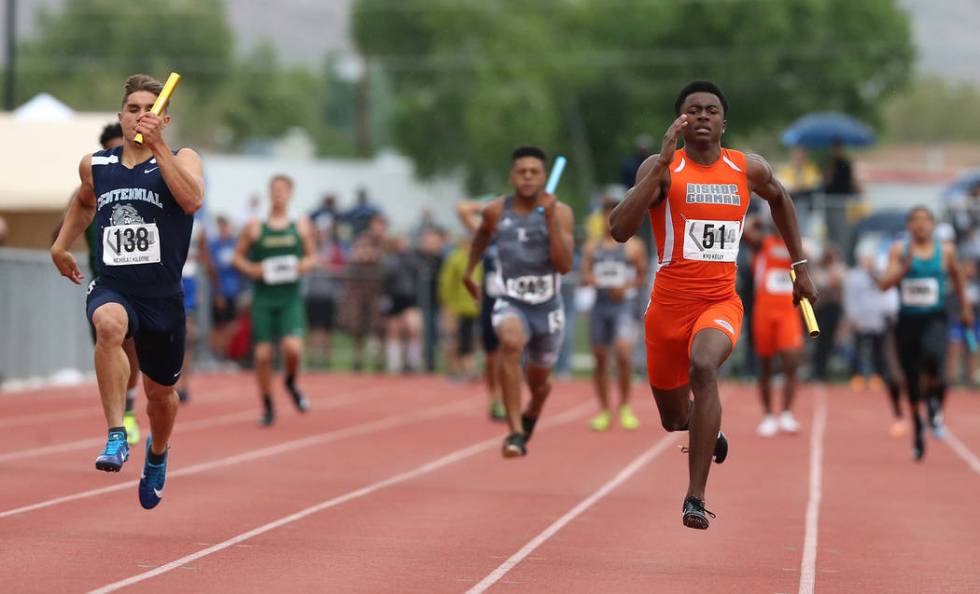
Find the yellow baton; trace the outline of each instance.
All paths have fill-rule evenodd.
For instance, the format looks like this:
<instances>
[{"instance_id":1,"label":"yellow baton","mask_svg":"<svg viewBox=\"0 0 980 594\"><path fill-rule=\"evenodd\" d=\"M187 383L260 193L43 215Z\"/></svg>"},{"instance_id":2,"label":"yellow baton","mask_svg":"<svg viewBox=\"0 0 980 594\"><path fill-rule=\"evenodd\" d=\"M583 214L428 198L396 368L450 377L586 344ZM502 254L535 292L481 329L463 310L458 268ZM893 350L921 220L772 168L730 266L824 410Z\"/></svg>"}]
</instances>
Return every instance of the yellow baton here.
<instances>
[{"instance_id":1,"label":"yellow baton","mask_svg":"<svg viewBox=\"0 0 980 594\"><path fill-rule=\"evenodd\" d=\"M151 112L158 116L163 110L169 101L172 94L181 81L181 75L175 72L171 72L161 92L151 108ZM143 144L143 135L139 132L134 139L137 144Z\"/></svg>"},{"instance_id":2,"label":"yellow baton","mask_svg":"<svg viewBox=\"0 0 980 594\"><path fill-rule=\"evenodd\" d=\"M808 299L804 297L800 301L799 305L802 311L807 330L810 337L818 337L820 334L820 330L811 304ZM790 272L791 279L795 284L796 276L795 271L791 267Z\"/></svg>"}]
</instances>

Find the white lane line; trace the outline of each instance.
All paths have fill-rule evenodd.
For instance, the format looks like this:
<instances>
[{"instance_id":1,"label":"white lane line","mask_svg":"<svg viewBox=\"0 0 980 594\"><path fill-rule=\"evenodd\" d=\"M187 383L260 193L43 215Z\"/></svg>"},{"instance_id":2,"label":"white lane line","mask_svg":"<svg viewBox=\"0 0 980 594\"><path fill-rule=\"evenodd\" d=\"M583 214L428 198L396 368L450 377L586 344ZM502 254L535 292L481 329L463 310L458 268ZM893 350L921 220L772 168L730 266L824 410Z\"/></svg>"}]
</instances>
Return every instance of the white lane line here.
<instances>
[{"instance_id":1,"label":"white lane line","mask_svg":"<svg viewBox=\"0 0 980 594\"><path fill-rule=\"evenodd\" d=\"M427 409L416 413L395 415L378 420L290 441L186 467L168 473L168 479L196 474L214 469L272 456L300 449L390 429L451 414L459 409L472 408L474 397L465 400ZM62 504L128 489L136 488L139 480L132 480L107 487L79 492L0 512L0 519L14 516Z\"/></svg>"},{"instance_id":2,"label":"white lane line","mask_svg":"<svg viewBox=\"0 0 980 594\"><path fill-rule=\"evenodd\" d=\"M980 459L965 445L950 431L948 426L946 426L946 436L945 441L950 448L971 467L972 470L980 475Z\"/></svg>"},{"instance_id":3,"label":"white lane line","mask_svg":"<svg viewBox=\"0 0 980 594\"><path fill-rule=\"evenodd\" d=\"M631 462L611 479L536 536L477 584L468 590L466 594L480 594L495 584L516 566L573 520L597 503L659 455L665 451L679 437L680 433L670 433Z\"/></svg>"},{"instance_id":4,"label":"white lane line","mask_svg":"<svg viewBox=\"0 0 980 594\"><path fill-rule=\"evenodd\" d=\"M317 504L235 536L229 539L153 569L90 591L88 594L106 594L166 573L255 537L303 519L317 513L435 471L475 455L491 448L500 447L501 441L498 436L471 445L407 471L395 475ZM594 407L594 403L588 402L573 408L550 419L543 420L540 427L546 429L571 422L592 411Z\"/></svg>"},{"instance_id":5,"label":"white lane line","mask_svg":"<svg viewBox=\"0 0 980 594\"><path fill-rule=\"evenodd\" d=\"M826 426L827 408L827 395L824 388L817 386L815 390L814 405L815 409L810 444L809 495L806 511L804 545L801 563L799 590L799 594L814 594L815 568L817 554L819 518L819 510L822 494L823 443Z\"/></svg>"},{"instance_id":6,"label":"white lane line","mask_svg":"<svg viewBox=\"0 0 980 594\"><path fill-rule=\"evenodd\" d=\"M50 454L102 446L105 442L105 437L98 437L9 452L0 453L0 463ZM257 406L255 409L213 417L183 422L178 421L175 427L175 438L185 433L224 426L257 419ZM360 392L353 392L324 398L312 399L312 413L322 410L328 410L344 406L351 403L359 403L387 395L391 392L369 387L364 389ZM371 394L372 389L377 393Z\"/></svg>"}]
</instances>

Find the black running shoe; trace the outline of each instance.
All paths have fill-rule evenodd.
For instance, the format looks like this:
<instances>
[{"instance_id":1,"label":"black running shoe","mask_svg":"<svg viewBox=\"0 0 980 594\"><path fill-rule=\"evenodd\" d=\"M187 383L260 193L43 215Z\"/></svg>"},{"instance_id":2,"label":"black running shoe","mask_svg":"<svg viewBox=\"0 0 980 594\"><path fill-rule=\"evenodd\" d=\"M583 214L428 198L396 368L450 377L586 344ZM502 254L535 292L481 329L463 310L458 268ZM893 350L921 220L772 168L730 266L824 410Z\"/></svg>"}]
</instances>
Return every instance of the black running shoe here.
<instances>
[{"instance_id":1,"label":"black running shoe","mask_svg":"<svg viewBox=\"0 0 980 594\"><path fill-rule=\"evenodd\" d=\"M719 432L714 450L713 457L714 461L719 464L723 463L727 457L729 448L727 439L723 432Z\"/></svg>"},{"instance_id":2,"label":"black running shoe","mask_svg":"<svg viewBox=\"0 0 980 594\"><path fill-rule=\"evenodd\" d=\"M266 407L260 420L260 425L263 427L268 427L273 425L275 421L276 416L273 408L269 407Z\"/></svg>"},{"instance_id":3,"label":"black running shoe","mask_svg":"<svg viewBox=\"0 0 980 594\"><path fill-rule=\"evenodd\" d=\"M290 394L296 407L299 412L304 413L308 412L310 408L309 402L299 389L293 383L286 383L285 386L287 390Z\"/></svg>"},{"instance_id":4,"label":"black running shoe","mask_svg":"<svg viewBox=\"0 0 980 594\"><path fill-rule=\"evenodd\" d=\"M683 511L682 519L684 526L694 529L703 530L708 529L709 525L708 517L715 519L715 514L705 509L703 501L693 496L687 496L684 501L682 509Z\"/></svg>"},{"instance_id":5,"label":"black running shoe","mask_svg":"<svg viewBox=\"0 0 980 594\"><path fill-rule=\"evenodd\" d=\"M177 390L178 397L180 404L185 404L189 403L190 398L188 390Z\"/></svg>"},{"instance_id":6,"label":"black running shoe","mask_svg":"<svg viewBox=\"0 0 980 594\"><path fill-rule=\"evenodd\" d=\"M522 428L524 432L525 437L525 441L530 441L534 431L536 424L538 421L538 417L533 418L526 415L527 414L522 414L521 419Z\"/></svg>"},{"instance_id":7,"label":"black running shoe","mask_svg":"<svg viewBox=\"0 0 980 594\"><path fill-rule=\"evenodd\" d=\"M913 459L918 462L923 459L925 452L924 432L922 428L918 428L915 434L913 450Z\"/></svg>"},{"instance_id":8,"label":"black running shoe","mask_svg":"<svg viewBox=\"0 0 980 594\"><path fill-rule=\"evenodd\" d=\"M504 440L502 452L504 458L524 457L527 453L527 449L526 444L527 440L524 434L518 433L512 433Z\"/></svg>"}]
</instances>

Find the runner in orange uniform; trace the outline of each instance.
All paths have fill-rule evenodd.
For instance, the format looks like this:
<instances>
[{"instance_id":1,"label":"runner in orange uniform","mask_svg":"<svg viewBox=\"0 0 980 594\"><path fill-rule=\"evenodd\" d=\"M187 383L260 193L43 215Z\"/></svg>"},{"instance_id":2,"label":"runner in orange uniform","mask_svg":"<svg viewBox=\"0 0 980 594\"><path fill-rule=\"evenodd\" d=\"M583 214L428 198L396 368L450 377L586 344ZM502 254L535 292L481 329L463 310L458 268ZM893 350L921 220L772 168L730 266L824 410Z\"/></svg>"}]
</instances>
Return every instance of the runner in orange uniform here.
<instances>
[{"instance_id":1,"label":"runner in orange uniform","mask_svg":"<svg viewBox=\"0 0 980 594\"><path fill-rule=\"evenodd\" d=\"M728 358L737 340L744 310L735 292L736 260L745 213L753 192L769 202L774 220L787 245L797 276L793 289L794 304L803 296L815 301L816 292L805 267L795 210L788 193L776 179L764 158L721 147L721 138L726 126L727 102L718 86L708 81L694 81L682 89L675 104L676 119L665 134L660 153L647 159L637 172L636 184L609 216L612 236L623 243L638 231L645 211L651 217L660 263L645 321L648 377L664 427L669 431L689 430L689 484L681 516L686 527L706 530L710 513L705 509L704 494L711 460L721 463L727 455L728 443L720 432L721 412L717 378L720 365ZM684 149L676 150L677 140L683 133Z\"/></svg>"},{"instance_id":2,"label":"runner in orange uniform","mask_svg":"<svg viewBox=\"0 0 980 594\"><path fill-rule=\"evenodd\" d=\"M756 430L761 437L772 437L780 431L797 434L799 426L792 413L792 404L794 400L797 372L802 352L803 334L800 317L793 304L793 287L789 272L792 262L786 244L778 234L768 234L754 225L748 224L743 239L756 250L753 264L755 281L754 303L752 319L752 333L754 346L760 365L758 381L765 417ZM778 355L781 361L784 378L782 411L778 418L773 413L771 393L771 381L773 370L773 359Z\"/></svg>"}]
</instances>

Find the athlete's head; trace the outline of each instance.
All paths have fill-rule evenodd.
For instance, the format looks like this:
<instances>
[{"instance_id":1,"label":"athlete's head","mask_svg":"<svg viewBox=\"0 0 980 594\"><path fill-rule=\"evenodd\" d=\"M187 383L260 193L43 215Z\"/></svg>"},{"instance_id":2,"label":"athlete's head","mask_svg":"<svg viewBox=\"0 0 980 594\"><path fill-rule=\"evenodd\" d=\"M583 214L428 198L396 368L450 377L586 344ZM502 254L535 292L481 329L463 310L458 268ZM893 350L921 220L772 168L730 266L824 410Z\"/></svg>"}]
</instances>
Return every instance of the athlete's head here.
<instances>
[{"instance_id":1,"label":"athlete's head","mask_svg":"<svg viewBox=\"0 0 980 594\"><path fill-rule=\"evenodd\" d=\"M107 124L103 129L98 140L104 150L109 150L123 144L124 140L122 129L120 123L115 123L111 124Z\"/></svg>"},{"instance_id":2,"label":"athlete's head","mask_svg":"<svg viewBox=\"0 0 980 594\"><path fill-rule=\"evenodd\" d=\"M288 176L284 174L277 174L270 179L269 186L269 192L273 210L284 211L288 208L288 204L293 195L293 180Z\"/></svg>"},{"instance_id":3,"label":"athlete's head","mask_svg":"<svg viewBox=\"0 0 980 594\"><path fill-rule=\"evenodd\" d=\"M123 132L126 138L134 138L137 120L141 115L150 111L156 99L163 89L163 83L145 74L136 74L129 77L125 83L121 110L118 115ZM163 117L164 127L168 124L171 117L164 112Z\"/></svg>"},{"instance_id":4,"label":"athlete's head","mask_svg":"<svg viewBox=\"0 0 980 594\"><path fill-rule=\"evenodd\" d=\"M916 206L909 211L906 221L908 231L913 239L918 242L926 242L932 239L935 228L935 222L934 215L928 207L924 206Z\"/></svg>"},{"instance_id":5,"label":"athlete's head","mask_svg":"<svg viewBox=\"0 0 980 594\"><path fill-rule=\"evenodd\" d=\"M675 102L675 115L687 114L689 122L683 132L685 144L704 143L704 144L719 143L726 126L726 117L728 109L728 105L723 93L714 82L702 80L696 80L685 86L680 92Z\"/></svg>"},{"instance_id":6,"label":"athlete's head","mask_svg":"<svg viewBox=\"0 0 980 594\"><path fill-rule=\"evenodd\" d=\"M512 154L512 167L510 177L511 183L517 195L523 198L532 198L538 195L543 189L546 181L545 174L546 154L540 147L525 145L516 148Z\"/></svg>"},{"instance_id":7,"label":"athlete's head","mask_svg":"<svg viewBox=\"0 0 980 594\"><path fill-rule=\"evenodd\" d=\"M224 215L220 215L216 217L216 221L219 238L223 239L227 239L233 236L233 230L230 219Z\"/></svg>"}]
</instances>

